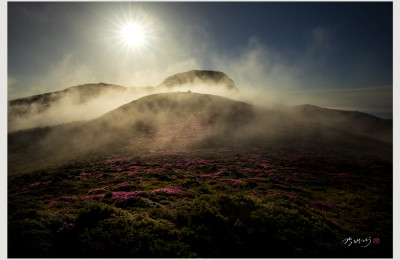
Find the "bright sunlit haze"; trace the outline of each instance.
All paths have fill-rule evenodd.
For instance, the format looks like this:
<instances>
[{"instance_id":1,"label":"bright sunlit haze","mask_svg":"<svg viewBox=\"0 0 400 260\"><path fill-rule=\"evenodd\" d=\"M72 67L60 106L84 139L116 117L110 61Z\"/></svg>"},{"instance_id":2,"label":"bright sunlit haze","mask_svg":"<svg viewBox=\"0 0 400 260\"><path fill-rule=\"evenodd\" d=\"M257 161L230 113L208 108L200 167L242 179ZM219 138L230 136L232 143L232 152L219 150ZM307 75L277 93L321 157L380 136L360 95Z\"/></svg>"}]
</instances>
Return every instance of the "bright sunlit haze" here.
<instances>
[{"instance_id":1,"label":"bright sunlit haze","mask_svg":"<svg viewBox=\"0 0 400 260\"><path fill-rule=\"evenodd\" d=\"M139 47L143 44L144 40L144 33L142 28L137 24L128 24L123 28L122 32L122 36L126 42L126 44L131 45L135 47Z\"/></svg>"}]
</instances>

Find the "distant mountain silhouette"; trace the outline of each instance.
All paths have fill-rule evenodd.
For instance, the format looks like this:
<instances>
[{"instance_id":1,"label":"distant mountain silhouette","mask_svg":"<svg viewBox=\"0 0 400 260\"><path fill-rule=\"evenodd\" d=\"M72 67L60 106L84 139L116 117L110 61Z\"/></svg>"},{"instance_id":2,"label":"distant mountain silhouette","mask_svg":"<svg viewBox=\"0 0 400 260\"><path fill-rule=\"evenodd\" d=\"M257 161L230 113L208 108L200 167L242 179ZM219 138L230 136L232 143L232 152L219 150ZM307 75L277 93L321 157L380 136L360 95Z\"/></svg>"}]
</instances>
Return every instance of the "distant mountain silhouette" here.
<instances>
[{"instance_id":1,"label":"distant mountain silhouette","mask_svg":"<svg viewBox=\"0 0 400 260\"><path fill-rule=\"evenodd\" d=\"M132 100L131 97L137 95L138 90L135 88L128 88L117 85L102 83L96 84L88 84L71 87L60 91L12 100L8 102L8 131L14 131L22 129L52 125L95 118L119 106ZM140 89L141 93L145 92L145 89Z\"/></svg>"},{"instance_id":2,"label":"distant mountain silhouette","mask_svg":"<svg viewBox=\"0 0 400 260\"><path fill-rule=\"evenodd\" d=\"M68 99L69 104L74 105L80 105L98 98L111 92L120 94L121 95L127 91L126 87L111 84L101 83L97 84L86 84L72 87L59 91L42 94L28 97L11 100L8 103L8 115L9 119L13 119L13 117L36 113L34 114L41 113L53 108L53 106L64 99Z\"/></svg>"},{"instance_id":3,"label":"distant mountain silhouette","mask_svg":"<svg viewBox=\"0 0 400 260\"><path fill-rule=\"evenodd\" d=\"M98 96L103 92L108 90L119 91L125 91L126 87L111 84L101 83L97 84L87 84L76 86L70 87L66 89L59 91L42 94L28 97L15 99L8 102L9 106L16 107L22 105L28 105L35 104L43 106L38 112L50 108L52 103L56 102L62 98L68 95L73 95L75 103L79 104L87 101ZM22 111L11 111L14 112L24 112Z\"/></svg>"},{"instance_id":4,"label":"distant mountain silhouette","mask_svg":"<svg viewBox=\"0 0 400 260\"><path fill-rule=\"evenodd\" d=\"M174 87L185 86L199 84L203 84L207 86L222 86L229 90L237 90L234 81L228 77L225 73L217 71L199 70L192 70L187 72L175 74L165 79L158 87L170 87L168 88Z\"/></svg>"}]
</instances>

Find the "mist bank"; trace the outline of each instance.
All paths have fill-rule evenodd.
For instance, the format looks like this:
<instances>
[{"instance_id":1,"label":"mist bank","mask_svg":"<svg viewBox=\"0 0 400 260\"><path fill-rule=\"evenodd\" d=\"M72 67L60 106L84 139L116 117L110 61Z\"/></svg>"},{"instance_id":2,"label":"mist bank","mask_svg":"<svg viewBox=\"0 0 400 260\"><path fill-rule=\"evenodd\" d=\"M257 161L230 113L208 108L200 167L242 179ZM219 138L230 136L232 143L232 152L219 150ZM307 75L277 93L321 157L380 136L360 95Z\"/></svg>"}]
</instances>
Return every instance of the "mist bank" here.
<instances>
[{"instance_id":1,"label":"mist bank","mask_svg":"<svg viewBox=\"0 0 400 260\"><path fill-rule=\"evenodd\" d=\"M251 91L247 88L239 89L233 80L223 72L203 70L192 70L182 73L178 73L168 77L156 86L136 87L129 87L105 83L87 84L71 87L61 91L12 100L8 102L8 132L38 127L53 126L71 122L92 120L108 112L132 101L151 94L184 91L190 91L198 93L218 95L245 102L256 106L274 110L288 110L295 113L297 117L325 125L343 128L346 125L350 124L353 131L364 134L379 132L380 125L384 124L383 128L388 129L392 123L392 119L384 122L379 118L363 117L361 125L358 121L360 113L351 111L335 112L340 110L329 110L333 113L321 113L318 109L310 110L306 113L298 106L293 107L286 102L280 103L281 99L272 92L270 93ZM390 130L381 135L373 136L379 139L390 140ZM292 100L298 100L294 96Z\"/></svg>"},{"instance_id":2,"label":"mist bank","mask_svg":"<svg viewBox=\"0 0 400 260\"><path fill-rule=\"evenodd\" d=\"M391 160L392 148L391 143L358 133L313 122L299 117L296 113L280 110L265 109L245 103L214 95L185 92L172 92L168 93L149 95L124 105L94 120L13 132L8 135L8 154L9 174L13 175L24 172L58 165L79 159L116 156L151 155L162 153L182 154L196 152L203 155L215 149L224 149L224 147L241 151L255 147L284 150L295 154L310 150L314 152L328 152L351 156L352 153L359 153L385 160Z\"/></svg>"}]
</instances>

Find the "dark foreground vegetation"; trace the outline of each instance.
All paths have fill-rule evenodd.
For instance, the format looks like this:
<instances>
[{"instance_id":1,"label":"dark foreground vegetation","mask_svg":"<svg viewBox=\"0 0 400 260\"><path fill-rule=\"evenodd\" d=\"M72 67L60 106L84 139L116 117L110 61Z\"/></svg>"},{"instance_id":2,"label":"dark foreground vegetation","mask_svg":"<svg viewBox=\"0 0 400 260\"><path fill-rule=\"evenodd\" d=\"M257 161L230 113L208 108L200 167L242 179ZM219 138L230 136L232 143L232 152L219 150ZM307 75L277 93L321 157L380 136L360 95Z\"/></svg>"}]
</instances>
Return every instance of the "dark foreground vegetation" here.
<instances>
[{"instance_id":1,"label":"dark foreground vegetation","mask_svg":"<svg viewBox=\"0 0 400 260\"><path fill-rule=\"evenodd\" d=\"M77 163L11 178L9 188L9 257L390 257L392 248L391 165L360 160L356 161L308 154L296 157L284 157L256 149L250 154L231 154L229 150L222 150L201 158L190 154L184 156L162 155L146 157L121 158ZM342 241L349 238L371 239L371 243L351 244ZM373 238L380 238L380 243L372 243Z\"/></svg>"},{"instance_id":2,"label":"dark foreground vegetation","mask_svg":"<svg viewBox=\"0 0 400 260\"><path fill-rule=\"evenodd\" d=\"M225 100L217 100L220 107L216 110L208 103L211 98L203 95L198 100L187 97L185 110L177 100L168 102L158 95L157 108L150 102L145 106L140 102L126 106L88 124L28 131L9 135L8 222L8 256L12 258L43 257L154 257L287 257L392 257L392 147L389 143L323 126L296 122L272 113L265 117L256 116L250 106ZM132 120L139 112L147 111L146 117L154 120ZM158 108L164 112L163 117L156 121L153 114L159 115ZM209 105L207 109L199 110L199 101ZM52 167L50 162L59 162Z\"/></svg>"}]
</instances>

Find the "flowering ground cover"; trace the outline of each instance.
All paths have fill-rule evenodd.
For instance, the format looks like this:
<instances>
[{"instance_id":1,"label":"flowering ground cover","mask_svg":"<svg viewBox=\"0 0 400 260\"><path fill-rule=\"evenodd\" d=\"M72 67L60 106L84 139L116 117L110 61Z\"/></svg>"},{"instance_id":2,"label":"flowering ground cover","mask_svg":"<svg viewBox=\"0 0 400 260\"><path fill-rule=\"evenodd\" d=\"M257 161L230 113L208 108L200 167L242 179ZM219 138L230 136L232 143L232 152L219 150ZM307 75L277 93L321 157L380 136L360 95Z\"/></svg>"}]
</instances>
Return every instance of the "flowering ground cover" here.
<instances>
[{"instance_id":1,"label":"flowering ground cover","mask_svg":"<svg viewBox=\"0 0 400 260\"><path fill-rule=\"evenodd\" d=\"M172 154L156 153L143 156L125 157L112 156L98 161L83 161L57 168L44 170L11 178L9 185L9 257L230 257L387 257L391 255L392 242L391 197L392 192L391 163L369 160L362 156L351 158L329 154L317 154L311 151L300 155L283 151L254 148L249 152L241 153L234 149L215 150L213 154L192 152ZM348 237L379 238L380 244L371 244L367 248L346 245L341 242Z\"/></svg>"}]
</instances>

